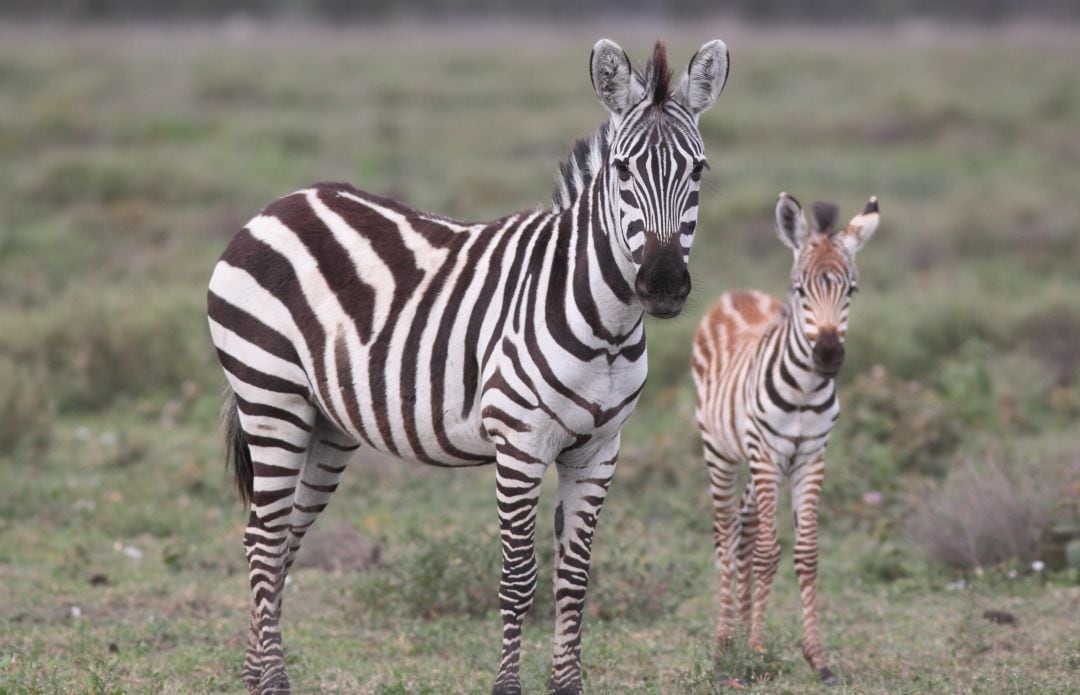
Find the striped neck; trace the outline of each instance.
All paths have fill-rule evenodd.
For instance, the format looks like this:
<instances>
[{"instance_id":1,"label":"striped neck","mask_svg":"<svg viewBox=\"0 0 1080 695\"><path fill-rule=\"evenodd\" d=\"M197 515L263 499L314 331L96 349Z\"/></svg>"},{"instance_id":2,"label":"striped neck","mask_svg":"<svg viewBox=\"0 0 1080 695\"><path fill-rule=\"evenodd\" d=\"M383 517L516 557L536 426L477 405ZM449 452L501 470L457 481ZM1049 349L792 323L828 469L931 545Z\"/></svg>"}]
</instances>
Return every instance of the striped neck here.
<instances>
[{"instance_id":1,"label":"striped neck","mask_svg":"<svg viewBox=\"0 0 1080 695\"><path fill-rule=\"evenodd\" d=\"M805 334L802 322L798 320L798 294L789 290L784 308L783 318L778 329L780 340L780 345L783 349L779 363L780 375L786 385L807 397L834 381L820 376L814 369L811 343Z\"/></svg>"},{"instance_id":2,"label":"striped neck","mask_svg":"<svg viewBox=\"0 0 1080 695\"><path fill-rule=\"evenodd\" d=\"M613 230L615 224L607 188L607 178L602 171L589 184L585 193L576 199L571 207L557 215L555 224L561 229L567 227L574 230L574 248L571 260L573 265L572 298L589 331L598 338L613 345L621 344L636 337L643 318L643 311L632 290L636 269L619 243L619 232Z\"/></svg>"}]
</instances>

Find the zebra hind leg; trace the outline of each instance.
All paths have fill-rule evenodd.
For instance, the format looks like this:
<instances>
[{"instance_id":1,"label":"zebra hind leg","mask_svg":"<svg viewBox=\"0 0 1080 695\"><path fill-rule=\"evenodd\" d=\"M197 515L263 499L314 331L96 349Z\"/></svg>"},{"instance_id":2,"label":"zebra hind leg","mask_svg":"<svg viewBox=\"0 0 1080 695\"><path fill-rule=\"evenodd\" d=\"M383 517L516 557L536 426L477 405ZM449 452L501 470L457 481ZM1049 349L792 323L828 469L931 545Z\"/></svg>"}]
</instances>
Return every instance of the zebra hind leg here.
<instances>
[{"instance_id":1,"label":"zebra hind leg","mask_svg":"<svg viewBox=\"0 0 1080 695\"><path fill-rule=\"evenodd\" d=\"M234 433L247 457L246 469L250 477L250 514L244 537L252 599L251 625L243 675L249 691L265 695L275 695L291 692L285 669L280 627L281 602L287 568L290 526L295 494L311 439L315 410L302 399L280 399L275 405L254 403L243 399L243 384L235 384L240 387L236 396L236 418L238 426ZM242 469L238 462L238 480Z\"/></svg>"},{"instance_id":2,"label":"zebra hind leg","mask_svg":"<svg viewBox=\"0 0 1080 695\"><path fill-rule=\"evenodd\" d=\"M751 612L753 589L752 559L757 537L758 519L752 481L748 481L744 491L740 513L738 544L735 561L737 567L738 583L737 600L740 618L748 630L751 622Z\"/></svg>"},{"instance_id":3,"label":"zebra hind leg","mask_svg":"<svg viewBox=\"0 0 1080 695\"><path fill-rule=\"evenodd\" d=\"M338 431L324 416L318 416L294 500L289 522L288 552L286 559L286 572L292 567L304 537L327 506L350 459L360 445Z\"/></svg>"}]
</instances>

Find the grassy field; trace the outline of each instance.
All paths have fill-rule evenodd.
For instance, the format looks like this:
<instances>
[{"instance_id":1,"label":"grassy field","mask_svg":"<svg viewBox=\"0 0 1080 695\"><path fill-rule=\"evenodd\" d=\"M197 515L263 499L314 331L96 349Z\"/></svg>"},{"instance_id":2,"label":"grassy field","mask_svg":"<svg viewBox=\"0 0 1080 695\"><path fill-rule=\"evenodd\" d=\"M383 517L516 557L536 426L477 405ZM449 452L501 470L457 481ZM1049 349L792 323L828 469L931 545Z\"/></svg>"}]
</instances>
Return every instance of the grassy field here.
<instances>
[{"instance_id":1,"label":"grassy field","mask_svg":"<svg viewBox=\"0 0 1080 695\"><path fill-rule=\"evenodd\" d=\"M237 692L249 600L240 539L245 515L223 470L217 415L221 375L209 346L204 315L205 282L228 238L266 202L313 181L341 179L440 213L478 220L547 202L558 160L603 120L585 69L590 46L608 33L638 58L662 35L679 65L705 40L722 36L732 52L732 78L716 107L701 119L710 162L693 258L695 296L682 318L648 324L651 374L647 390L624 435L624 454L598 530L584 646L586 685L591 693L711 693L721 691L711 641L716 588L705 477L693 424L687 348L697 319L718 292L745 285L782 293L791 260L770 226L776 193L836 201L848 217L873 193L881 198L882 227L860 255L861 289L854 306L841 393L844 412L832 446L825 485L820 588L824 642L845 693L1062 693L1080 690L1080 572L1062 567L1046 531L1080 524L1080 89L1078 29L1021 27L978 31L926 27L848 32L748 29L714 21L700 26L353 30L232 28L100 29L0 27L0 693ZM473 693L488 690L498 657L498 547L492 470L448 471L378 461L355 464L301 555L286 594L284 631L288 663L296 692ZM798 598L786 529L766 654L737 649L717 664L763 693L807 692L819 688L799 652ZM527 625L522 677L528 693L541 693L549 670L553 605L544 576ZM975 552L949 567L925 552L965 532ZM542 567L551 564L551 529L538 532ZM915 532L912 519L935 521L941 537ZM1014 624L987 621L986 610L1009 612ZM983 560L1014 537L1005 559ZM540 516L553 513L548 489ZM1002 527L987 525L1013 507Z\"/></svg>"}]
</instances>

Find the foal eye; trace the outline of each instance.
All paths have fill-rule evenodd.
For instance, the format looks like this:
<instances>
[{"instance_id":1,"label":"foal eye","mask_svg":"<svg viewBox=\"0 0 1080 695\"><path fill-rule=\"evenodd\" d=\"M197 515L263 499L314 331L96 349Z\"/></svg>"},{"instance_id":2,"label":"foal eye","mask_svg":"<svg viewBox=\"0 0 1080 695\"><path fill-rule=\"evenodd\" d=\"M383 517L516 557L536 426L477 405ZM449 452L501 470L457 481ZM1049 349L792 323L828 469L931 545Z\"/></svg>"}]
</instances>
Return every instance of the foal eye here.
<instances>
[{"instance_id":1,"label":"foal eye","mask_svg":"<svg viewBox=\"0 0 1080 695\"><path fill-rule=\"evenodd\" d=\"M628 181L630 178L630 172L628 164L626 160L616 159L613 164L618 174L620 180L624 182Z\"/></svg>"},{"instance_id":2,"label":"foal eye","mask_svg":"<svg viewBox=\"0 0 1080 695\"><path fill-rule=\"evenodd\" d=\"M849 288L848 293L848 297L852 296L857 293L858 289L857 285L852 284Z\"/></svg>"}]
</instances>

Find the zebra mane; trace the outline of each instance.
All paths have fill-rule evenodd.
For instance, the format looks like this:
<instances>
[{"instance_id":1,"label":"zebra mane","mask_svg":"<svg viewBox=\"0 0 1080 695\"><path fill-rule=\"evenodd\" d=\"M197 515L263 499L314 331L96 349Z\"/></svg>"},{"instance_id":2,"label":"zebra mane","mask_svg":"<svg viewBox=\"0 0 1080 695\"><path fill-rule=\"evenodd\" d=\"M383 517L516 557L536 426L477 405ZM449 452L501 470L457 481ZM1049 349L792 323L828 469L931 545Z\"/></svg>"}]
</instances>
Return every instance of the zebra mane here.
<instances>
[{"instance_id":1,"label":"zebra mane","mask_svg":"<svg viewBox=\"0 0 1080 695\"><path fill-rule=\"evenodd\" d=\"M556 213L569 209L587 187L595 175L601 168L610 148L609 136L610 124L605 122L591 137L578 140L565 161L560 164L553 195L552 211Z\"/></svg>"},{"instance_id":2,"label":"zebra mane","mask_svg":"<svg viewBox=\"0 0 1080 695\"><path fill-rule=\"evenodd\" d=\"M577 141L566 160L560 164L553 195L552 211L557 213L570 208L601 168L610 148L609 136L610 123L605 123L591 137ZM665 44L657 40L652 56L646 64L643 71L635 71L633 77L644 89L652 104L659 106L671 97L670 90L671 72L668 67Z\"/></svg>"},{"instance_id":3,"label":"zebra mane","mask_svg":"<svg viewBox=\"0 0 1080 695\"><path fill-rule=\"evenodd\" d=\"M641 83L645 85L646 93L651 95L653 104L660 105L670 97L670 81L672 74L668 67L665 44L658 40L655 45L653 55L646 65L644 74L638 73L637 77Z\"/></svg>"}]
</instances>

